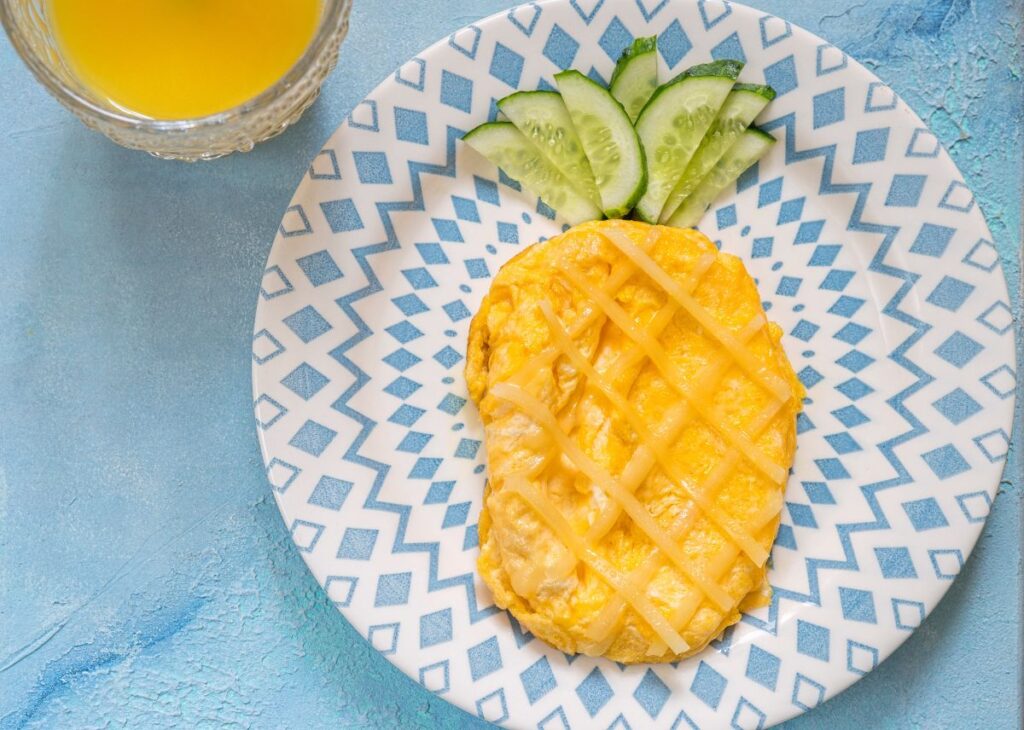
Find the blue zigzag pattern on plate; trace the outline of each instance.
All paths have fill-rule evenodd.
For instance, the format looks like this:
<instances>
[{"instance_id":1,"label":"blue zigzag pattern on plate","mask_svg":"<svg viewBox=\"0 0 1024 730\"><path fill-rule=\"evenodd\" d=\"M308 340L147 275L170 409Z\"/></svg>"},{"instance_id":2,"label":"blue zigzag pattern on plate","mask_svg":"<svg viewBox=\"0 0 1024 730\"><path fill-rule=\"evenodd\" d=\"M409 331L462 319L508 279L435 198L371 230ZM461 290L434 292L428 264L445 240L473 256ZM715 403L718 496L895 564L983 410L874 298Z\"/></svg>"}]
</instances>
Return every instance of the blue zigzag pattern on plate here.
<instances>
[{"instance_id":1,"label":"blue zigzag pattern on plate","mask_svg":"<svg viewBox=\"0 0 1024 730\"><path fill-rule=\"evenodd\" d=\"M1008 449L1007 422L1015 376L1005 343L1012 338L994 250L974 200L939 143L890 91L835 48L776 18L716 0L565 1L522 5L457 31L405 64L352 112L348 123L316 159L284 218L264 277L253 341L254 409L270 482L294 541L331 597L369 642L426 687L490 721L557 727L641 727L653 721L684 726L759 726L814 707L871 669L918 626L962 565L992 504L994 476ZM513 88L543 87L552 72L570 62L598 78L609 75L620 43L651 33L663 38L663 59L672 69L722 54L747 56L746 79L781 83L775 119L763 124L785 142L738 181L735 198L710 211L704 231L718 230L725 249L745 256L772 316L788 334L787 349L807 388L808 408L797 424L803 457L790 482L772 566L775 595L766 610L748 614L695 660L642 669L560 654L478 596L472 561L480 537L475 515L484 483L480 425L455 374L470 314L499 266L521 246L557 232L556 215L506 177L457 147L462 129L495 114L494 100ZM927 426L937 412L943 428Z\"/></svg>"},{"instance_id":2,"label":"blue zigzag pattern on plate","mask_svg":"<svg viewBox=\"0 0 1024 730\"><path fill-rule=\"evenodd\" d=\"M858 197L848 225L850 230L883 234L883 242L870 263L869 269L900 279L903 283L899 290L884 306L883 313L915 328L914 333L892 351L890 358L917 378L915 382L888 400L888 405L912 427L902 434L877 445L896 473L895 477L859 487L875 519L871 522L845 523L836 527L844 553L844 561L806 558L809 593L803 594L777 587L774 591L768 625L774 633L779 600L785 598L799 602L810 602L820 605L818 570L858 570L858 565L851 536L858 532L890 529L890 524L876 496L879 491L908 484L911 480L910 473L894 451L897 446L913 439L928 431L921 422L904 404L905 400L932 381L932 377L904 355L928 331L929 326L898 307L919 277L914 273L885 264L884 260L899 232L899 227L864 222L861 217L873 183L836 184L832 182L836 151L836 145L802 150L796 149L795 116L791 114L761 125L767 132L781 128L785 130L785 152L787 164L820 157L825 159L819 192L828 195L856 193ZM764 624L747 615L744 620L750 623Z\"/></svg>"},{"instance_id":3,"label":"blue zigzag pattern on plate","mask_svg":"<svg viewBox=\"0 0 1024 730\"><path fill-rule=\"evenodd\" d=\"M406 505L377 500L390 466L358 454L360 448L370 435L377 422L349 405L349 401L371 380L367 373L346 355L348 351L372 335L373 331L354 308L353 304L382 290L379 278L368 260L370 256L396 249L400 246L391 218L391 212L424 210L421 175L428 174L449 177L455 176L455 143L465 132L450 125L447 129L447 158L445 166L409 161L410 178L413 190L413 199L403 202L378 202L376 206L387 235L386 241L356 249L352 252L369 283L366 287L341 298L337 303L357 328L357 332L329 353L357 379L333 404L334 408L360 425L360 431L347 448L344 457L346 461L373 469L376 473L371 490L365 502L367 508L398 515L397 531L392 552L422 552L428 554L430 561L429 590L433 591L454 586L462 586L465 590L473 622L499 611L495 606L478 608L473 587L475 577L470 573L438 580L438 556L440 548L438 542L408 543L405 539L411 508Z\"/></svg>"}]
</instances>

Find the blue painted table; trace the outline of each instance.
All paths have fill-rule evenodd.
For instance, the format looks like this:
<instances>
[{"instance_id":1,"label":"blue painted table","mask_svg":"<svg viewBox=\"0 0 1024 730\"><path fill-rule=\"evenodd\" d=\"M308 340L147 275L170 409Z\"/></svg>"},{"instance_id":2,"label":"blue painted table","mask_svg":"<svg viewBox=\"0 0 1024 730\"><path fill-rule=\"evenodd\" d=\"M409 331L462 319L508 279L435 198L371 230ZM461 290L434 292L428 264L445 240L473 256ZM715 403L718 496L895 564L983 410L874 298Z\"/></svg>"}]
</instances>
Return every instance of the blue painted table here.
<instances>
[{"instance_id":1,"label":"blue painted table","mask_svg":"<svg viewBox=\"0 0 1024 730\"><path fill-rule=\"evenodd\" d=\"M483 725L415 685L380 657L342 620L304 568L277 514L261 466L251 414L249 351L257 288L273 232L308 161L349 109L401 61L458 27L508 5L501 0L376 3L356 3L349 40L319 102L293 130L250 153L199 166L165 162L118 148L82 127L37 86L7 43L0 42L0 518L0 727L201 726L431 728ZM912 105L951 150L988 216L1013 290L1019 290L1024 100L1021 35L1022 0L877 0L851 5L841 0L755 0L751 3L815 31L871 67ZM1016 728L1021 714L1020 447L1012 455L991 517L969 565L931 618L889 661L846 693L791 727Z\"/></svg>"}]
</instances>

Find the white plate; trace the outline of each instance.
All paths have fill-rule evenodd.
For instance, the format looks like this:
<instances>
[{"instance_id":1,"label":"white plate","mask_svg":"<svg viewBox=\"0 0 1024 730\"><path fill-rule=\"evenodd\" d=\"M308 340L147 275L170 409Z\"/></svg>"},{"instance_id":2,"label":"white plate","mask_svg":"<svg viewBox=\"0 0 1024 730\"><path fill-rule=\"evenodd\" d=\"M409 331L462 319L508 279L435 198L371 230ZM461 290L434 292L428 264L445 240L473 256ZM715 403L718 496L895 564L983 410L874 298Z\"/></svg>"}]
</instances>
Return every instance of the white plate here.
<instances>
[{"instance_id":1,"label":"white plate","mask_svg":"<svg viewBox=\"0 0 1024 730\"><path fill-rule=\"evenodd\" d=\"M555 2L519 7L462 29L409 61L357 106L315 159L284 216L263 280L253 343L255 410L267 472L286 524L312 572L348 620L381 652L423 686L485 719L517 727L765 726L813 708L873 669L919 626L963 566L990 509L1007 451L1015 380L1012 324L1006 286L988 229L969 189L936 138L891 90L841 51L784 21L732 3L665 0ZM771 83L780 93L760 122L781 141L706 217L701 228L747 262L774 317L788 333L784 344L809 393L771 574L776 597L770 608L752 613L699 656L676 665L628 666L562 654L524 633L491 599L475 574L477 519L484 476L480 423L464 389L462 371L467 325L497 268L522 246L562 230L562 224L458 141L460 134L494 114L494 100L514 90L548 85L568 65L607 79L620 50L635 36L658 34L663 77L710 58L745 57L744 80Z\"/></svg>"}]
</instances>

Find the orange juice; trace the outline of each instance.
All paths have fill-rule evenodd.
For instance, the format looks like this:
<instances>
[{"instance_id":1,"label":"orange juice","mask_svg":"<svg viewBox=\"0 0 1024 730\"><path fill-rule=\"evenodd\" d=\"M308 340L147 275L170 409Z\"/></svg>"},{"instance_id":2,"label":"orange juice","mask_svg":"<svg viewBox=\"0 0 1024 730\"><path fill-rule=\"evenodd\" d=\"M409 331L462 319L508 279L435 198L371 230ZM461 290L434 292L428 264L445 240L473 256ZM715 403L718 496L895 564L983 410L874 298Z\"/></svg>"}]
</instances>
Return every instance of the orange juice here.
<instances>
[{"instance_id":1,"label":"orange juice","mask_svg":"<svg viewBox=\"0 0 1024 730\"><path fill-rule=\"evenodd\" d=\"M314 35L320 15L320 0L48 0L47 11L65 62L86 86L113 105L138 115L159 119L185 119L224 111L261 93L282 77L301 56Z\"/></svg>"}]
</instances>

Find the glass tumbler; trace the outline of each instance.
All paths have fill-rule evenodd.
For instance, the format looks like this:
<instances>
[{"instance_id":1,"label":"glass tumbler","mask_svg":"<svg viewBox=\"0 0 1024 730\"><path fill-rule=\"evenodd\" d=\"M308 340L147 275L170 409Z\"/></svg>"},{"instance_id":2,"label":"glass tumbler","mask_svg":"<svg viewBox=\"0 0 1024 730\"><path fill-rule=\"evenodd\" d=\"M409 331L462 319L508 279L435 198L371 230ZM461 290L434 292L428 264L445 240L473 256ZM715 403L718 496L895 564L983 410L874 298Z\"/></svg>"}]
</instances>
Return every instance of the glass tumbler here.
<instances>
[{"instance_id":1,"label":"glass tumbler","mask_svg":"<svg viewBox=\"0 0 1024 730\"><path fill-rule=\"evenodd\" d=\"M71 72L59 52L53 29L48 21L45 0L0 0L0 19L14 47L28 67L45 88L84 123L122 146L146 151L157 157L190 161L215 158L237 151L248 151L257 143L274 136L296 121L317 97L321 84L336 63L339 46L347 31L352 0L322 0L321 17L315 35L303 55L281 79L254 98L223 112L185 120L156 120L133 115L115 107L89 90Z\"/></svg>"}]
</instances>

